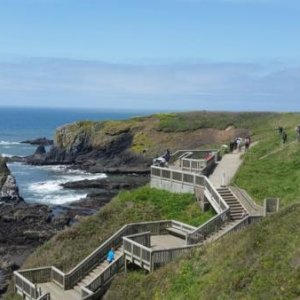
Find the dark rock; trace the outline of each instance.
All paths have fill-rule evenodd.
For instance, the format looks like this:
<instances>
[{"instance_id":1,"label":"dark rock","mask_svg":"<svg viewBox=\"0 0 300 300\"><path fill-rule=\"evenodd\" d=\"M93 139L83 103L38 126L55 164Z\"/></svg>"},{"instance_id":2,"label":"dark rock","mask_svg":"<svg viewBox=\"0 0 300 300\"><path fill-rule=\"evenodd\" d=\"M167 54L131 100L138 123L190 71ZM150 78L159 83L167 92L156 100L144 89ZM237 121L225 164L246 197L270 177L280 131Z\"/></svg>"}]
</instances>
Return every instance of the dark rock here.
<instances>
[{"instance_id":1,"label":"dark rock","mask_svg":"<svg viewBox=\"0 0 300 300\"><path fill-rule=\"evenodd\" d=\"M64 187L64 188L75 189L97 189L114 190L134 188L141 185L145 184L150 179L146 176L114 176L114 177L89 180L84 180L68 182L60 185Z\"/></svg>"},{"instance_id":2,"label":"dark rock","mask_svg":"<svg viewBox=\"0 0 300 300\"><path fill-rule=\"evenodd\" d=\"M41 145L46 146L53 145L54 141L46 138L47 137L42 137L44 138L38 138L33 140L29 140L21 141L21 143L25 143L33 145Z\"/></svg>"},{"instance_id":3,"label":"dark rock","mask_svg":"<svg viewBox=\"0 0 300 300\"><path fill-rule=\"evenodd\" d=\"M46 154L46 150L44 145L39 145L36 150L34 154L35 155L39 155Z\"/></svg>"}]
</instances>

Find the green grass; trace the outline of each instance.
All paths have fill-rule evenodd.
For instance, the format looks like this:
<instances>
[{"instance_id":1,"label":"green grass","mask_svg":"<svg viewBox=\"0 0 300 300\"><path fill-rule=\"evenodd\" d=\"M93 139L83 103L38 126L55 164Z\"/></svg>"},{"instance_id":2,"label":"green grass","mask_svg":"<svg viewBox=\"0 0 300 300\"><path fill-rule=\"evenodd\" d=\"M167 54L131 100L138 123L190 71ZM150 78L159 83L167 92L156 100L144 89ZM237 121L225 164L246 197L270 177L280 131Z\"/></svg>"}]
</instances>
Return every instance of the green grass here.
<instances>
[{"instance_id":1,"label":"green grass","mask_svg":"<svg viewBox=\"0 0 300 300\"><path fill-rule=\"evenodd\" d=\"M175 261L153 273L148 275L142 272L131 272L125 275L120 275L118 279L114 281L106 299L166 299L170 300L177 299L206 300L229 299L293 299L300 295L300 237L298 233L300 226L300 204L288 208L276 215L266 218L261 222L242 231L233 234L210 246L192 251L183 258Z\"/></svg>"},{"instance_id":2,"label":"green grass","mask_svg":"<svg viewBox=\"0 0 300 300\"><path fill-rule=\"evenodd\" d=\"M244 163L237 174L234 180L234 183L247 190L252 197L259 203L263 203L263 199L269 197L276 197L280 198L280 204L283 206L300 201L300 143L296 142L296 137L292 129L288 130L289 139L287 145L282 145L282 141L277 132L273 132L267 137L260 141L258 145L253 148L245 157Z\"/></svg>"},{"instance_id":3,"label":"green grass","mask_svg":"<svg viewBox=\"0 0 300 300\"><path fill-rule=\"evenodd\" d=\"M194 195L190 194L175 194L158 190L145 186L130 192L126 191L122 192L103 208L94 216L85 218L78 224L69 229L59 233L53 238L35 251L33 255L28 258L23 268L50 265L54 265L65 271L69 270L90 253L112 234L126 224L135 222L166 219L174 219L194 225L199 225L213 216L213 212L209 211L204 213L201 212L195 201Z\"/></svg>"},{"instance_id":4,"label":"green grass","mask_svg":"<svg viewBox=\"0 0 300 300\"><path fill-rule=\"evenodd\" d=\"M196 112L179 114L160 114L155 116L158 120L157 130L168 132L178 132L210 127L221 129L231 126L250 129L253 139L259 141L258 145L251 149L245 156L245 160L234 179L234 183L247 190L254 199L261 204L266 197L279 197L281 206L286 208L278 214L267 218L260 223L230 236L211 246L193 251L151 274L147 275L142 271L131 272L125 275L121 275L114 281L106 299L257 299L292 299L300 295L300 237L298 233L300 226L300 205L294 203L300 203L300 143L291 143L296 137L294 129L300 122L300 114L290 113L277 114L269 113L256 114L252 113L218 113ZM23 267L54 265L66 271L91 252L104 240L126 223L164 219L174 219L196 225L203 223L212 216L212 212L201 214L193 196L188 194L173 194L152 189L146 186L131 192L123 192L94 216L84 219L77 225L59 234L41 247L28 259ZM276 127L282 126L288 131L288 145L283 148Z\"/></svg>"},{"instance_id":5,"label":"green grass","mask_svg":"<svg viewBox=\"0 0 300 300\"><path fill-rule=\"evenodd\" d=\"M273 118L278 115L274 113L258 113L246 112L242 113L216 112L199 111L199 112L180 113L176 114L160 114L154 115L159 119L159 123L157 127L158 131L170 132L174 132L187 131L205 128L225 129L229 126L233 126L237 128L244 128L249 129L257 127L261 124L264 124L268 118Z\"/></svg>"}]
</instances>

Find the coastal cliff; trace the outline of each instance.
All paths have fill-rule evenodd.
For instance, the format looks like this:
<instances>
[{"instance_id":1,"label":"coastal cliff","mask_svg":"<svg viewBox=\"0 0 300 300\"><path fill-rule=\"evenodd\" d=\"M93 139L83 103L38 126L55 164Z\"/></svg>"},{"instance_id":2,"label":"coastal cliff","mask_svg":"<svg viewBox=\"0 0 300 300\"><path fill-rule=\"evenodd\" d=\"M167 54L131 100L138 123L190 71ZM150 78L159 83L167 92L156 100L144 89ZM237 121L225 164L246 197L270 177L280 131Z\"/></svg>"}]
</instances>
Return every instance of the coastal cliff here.
<instances>
[{"instance_id":1,"label":"coastal cliff","mask_svg":"<svg viewBox=\"0 0 300 300\"><path fill-rule=\"evenodd\" d=\"M80 121L59 127L55 132L54 145L47 154L40 150L26 160L30 164L72 164L78 167L91 172L122 173L149 173L149 166L153 158L160 155L169 149L173 152L179 149L194 149L206 145L214 145L227 142L234 137L248 134L253 122L259 122L266 117L268 113L215 113L202 111L202 112L159 114L146 117L138 117L122 121Z\"/></svg>"},{"instance_id":2,"label":"coastal cliff","mask_svg":"<svg viewBox=\"0 0 300 300\"><path fill-rule=\"evenodd\" d=\"M20 197L18 187L15 179L7 166L5 159L0 156L0 296L6 289L13 271L19 267L27 256L38 246L42 244L52 236L59 230L63 229L67 224L67 218L55 218L51 209L47 205L31 204L26 202Z\"/></svg>"}]
</instances>

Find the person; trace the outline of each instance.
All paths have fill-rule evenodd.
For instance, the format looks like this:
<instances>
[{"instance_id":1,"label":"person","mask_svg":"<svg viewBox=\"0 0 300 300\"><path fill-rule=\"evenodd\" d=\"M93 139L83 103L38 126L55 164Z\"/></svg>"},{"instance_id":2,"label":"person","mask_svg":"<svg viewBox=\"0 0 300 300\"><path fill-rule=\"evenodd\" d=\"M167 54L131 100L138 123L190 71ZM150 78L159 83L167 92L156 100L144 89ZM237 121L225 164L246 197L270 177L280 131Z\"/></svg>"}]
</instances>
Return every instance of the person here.
<instances>
[{"instance_id":1,"label":"person","mask_svg":"<svg viewBox=\"0 0 300 300\"><path fill-rule=\"evenodd\" d=\"M240 137L236 139L236 142L238 151L242 150L241 149L242 144L241 146L242 141Z\"/></svg>"},{"instance_id":2,"label":"person","mask_svg":"<svg viewBox=\"0 0 300 300\"><path fill-rule=\"evenodd\" d=\"M234 152L233 151L235 147L235 141L231 140L233 141L230 141L229 146L230 152Z\"/></svg>"},{"instance_id":3,"label":"person","mask_svg":"<svg viewBox=\"0 0 300 300\"><path fill-rule=\"evenodd\" d=\"M245 151L249 151L248 150L250 146L251 141L250 136L247 136L245 139Z\"/></svg>"},{"instance_id":4,"label":"person","mask_svg":"<svg viewBox=\"0 0 300 300\"><path fill-rule=\"evenodd\" d=\"M279 126L278 129L279 135L282 135L284 130L282 126Z\"/></svg>"},{"instance_id":5,"label":"person","mask_svg":"<svg viewBox=\"0 0 300 300\"><path fill-rule=\"evenodd\" d=\"M114 262L115 256L114 248L112 246L107 255L107 260L110 264L113 260Z\"/></svg>"},{"instance_id":6,"label":"person","mask_svg":"<svg viewBox=\"0 0 300 300\"><path fill-rule=\"evenodd\" d=\"M287 140L287 134L284 130L282 133L282 140L283 144L285 144Z\"/></svg>"},{"instance_id":7,"label":"person","mask_svg":"<svg viewBox=\"0 0 300 300\"><path fill-rule=\"evenodd\" d=\"M300 142L300 125L298 125L296 129L297 137L298 142Z\"/></svg>"},{"instance_id":8,"label":"person","mask_svg":"<svg viewBox=\"0 0 300 300\"><path fill-rule=\"evenodd\" d=\"M163 156L167 163L168 161L169 163L170 157L171 159L171 154L169 150L170 149L167 149L165 154Z\"/></svg>"}]
</instances>

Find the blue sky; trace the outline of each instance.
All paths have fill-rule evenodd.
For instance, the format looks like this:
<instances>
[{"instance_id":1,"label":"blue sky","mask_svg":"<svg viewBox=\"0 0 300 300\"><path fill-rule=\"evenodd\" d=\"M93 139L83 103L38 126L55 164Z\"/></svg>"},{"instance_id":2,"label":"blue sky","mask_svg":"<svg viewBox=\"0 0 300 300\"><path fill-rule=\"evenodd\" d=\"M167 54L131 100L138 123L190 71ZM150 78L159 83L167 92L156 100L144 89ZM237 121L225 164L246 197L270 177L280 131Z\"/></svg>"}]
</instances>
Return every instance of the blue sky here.
<instances>
[{"instance_id":1,"label":"blue sky","mask_svg":"<svg viewBox=\"0 0 300 300\"><path fill-rule=\"evenodd\" d=\"M0 0L0 105L26 106L79 107L166 110L210 109L215 110L282 110L287 111L300 110L300 1L294 0L108 0Z\"/></svg>"}]
</instances>

